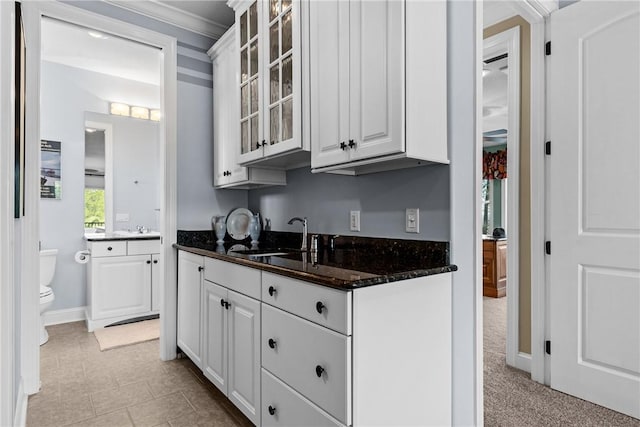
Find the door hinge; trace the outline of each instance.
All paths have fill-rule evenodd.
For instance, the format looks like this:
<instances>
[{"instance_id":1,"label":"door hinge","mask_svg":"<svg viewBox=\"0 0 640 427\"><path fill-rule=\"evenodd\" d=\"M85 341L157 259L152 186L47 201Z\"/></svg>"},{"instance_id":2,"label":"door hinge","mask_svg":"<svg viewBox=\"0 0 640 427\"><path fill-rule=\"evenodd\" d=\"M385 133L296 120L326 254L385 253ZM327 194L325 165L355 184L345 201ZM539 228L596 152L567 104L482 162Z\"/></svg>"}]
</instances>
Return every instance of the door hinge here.
<instances>
[{"instance_id":1,"label":"door hinge","mask_svg":"<svg viewBox=\"0 0 640 427\"><path fill-rule=\"evenodd\" d=\"M549 355L551 355L551 342L550 340L546 340L545 343L545 353Z\"/></svg>"},{"instance_id":2,"label":"door hinge","mask_svg":"<svg viewBox=\"0 0 640 427\"><path fill-rule=\"evenodd\" d=\"M551 155L551 141L546 141L545 146L545 154L547 155Z\"/></svg>"},{"instance_id":3,"label":"door hinge","mask_svg":"<svg viewBox=\"0 0 640 427\"><path fill-rule=\"evenodd\" d=\"M551 41L547 41L545 44L545 55L551 55Z\"/></svg>"},{"instance_id":4,"label":"door hinge","mask_svg":"<svg viewBox=\"0 0 640 427\"><path fill-rule=\"evenodd\" d=\"M551 253L551 243L550 241L546 241L545 244L545 253L548 255L552 254Z\"/></svg>"}]
</instances>

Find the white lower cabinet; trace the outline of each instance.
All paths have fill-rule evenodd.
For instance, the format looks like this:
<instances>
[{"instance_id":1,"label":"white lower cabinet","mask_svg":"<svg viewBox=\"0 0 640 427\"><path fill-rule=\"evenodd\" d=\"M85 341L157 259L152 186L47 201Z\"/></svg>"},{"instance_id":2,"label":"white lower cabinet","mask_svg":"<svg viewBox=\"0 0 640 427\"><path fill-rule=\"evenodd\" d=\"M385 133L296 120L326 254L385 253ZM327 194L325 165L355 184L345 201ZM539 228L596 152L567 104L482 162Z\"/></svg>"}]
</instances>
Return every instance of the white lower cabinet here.
<instances>
[{"instance_id":1,"label":"white lower cabinet","mask_svg":"<svg viewBox=\"0 0 640 427\"><path fill-rule=\"evenodd\" d=\"M201 294L194 290L187 299L178 297L180 326L180 301L188 301L191 339L201 344L202 353L185 351L206 375L255 425L282 426L451 425L451 272L345 291L314 284L211 258L204 258L205 271ZM179 281L194 283L193 289L198 289L202 275L194 273L203 261L189 262L179 255ZM179 292L190 291L179 283Z\"/></svg>"},{"instance_id":2,"label":"white lower cabinet","mask_svg":"<svg viewBox=\"0 0 640 427\"><path fill-rule=\"evenodd\" d=\"M90 332L110 324L127 319L158 313L160 296L159 282L160 246L160 240L128 241L124 240L106 241L89 241L87 247L90 253L89 264L87 264L87 298L86 321L87 327Z\"/></svg>"},{"instance_id":3,"label":"white lower cabinet","mask_svg":"<svg viewBox=\"0 0 640 427\"><path fill-rule=\"evenodd\" d=\"M262 426L313 426L317 427L326 426L344 426L333 418L319 407L283 382L268 372L266 369L262 369Z\"/></svg>"},{"instance_id":4,"label":"white lower cabinet","mask_svg":"<svg viewBox=\"0 0 640 427\"><path fill-rule=\"evenodd\" d=\"M203 277L204 261L204 257L179 250L178 259L177 332L177 344L184 353L200 368L202 367L201 336L201 297Z\"/></svg>"},{"instance_id":5,"label":"white lower cabinet","mask_svg":"<svg viewBox=\"0 0 640 427\"><path fill-rule=\"evenodd\" d=\"M202 369L206 377L215 385L256 425L260 425L260 327L261 321L259 301L248 297L211 282L205 280L203 296L203 364Z\"/></svg>"}]
</instances>

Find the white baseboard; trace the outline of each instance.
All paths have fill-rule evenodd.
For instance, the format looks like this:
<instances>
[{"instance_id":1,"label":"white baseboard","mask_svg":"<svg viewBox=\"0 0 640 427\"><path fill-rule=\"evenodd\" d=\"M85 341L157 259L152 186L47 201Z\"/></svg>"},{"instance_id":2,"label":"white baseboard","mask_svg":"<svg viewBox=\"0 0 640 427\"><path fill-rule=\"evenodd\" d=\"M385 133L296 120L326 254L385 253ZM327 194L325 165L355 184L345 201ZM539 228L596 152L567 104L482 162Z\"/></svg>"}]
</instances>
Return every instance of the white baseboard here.
<instances>
[{"instance_id":1,"label":"white baseboard","mask_svg":"<svg viewBox=\"0 0 640 427\"><path fill-rule=\"evenodd\" d=\"M14 423L13 422L14 427L23 427L26 425L26 421L28 401L28 395L24 392L23 381L21 380L19 385L16 406L15 410Z\"/></svg>"},{"instance_id":2,"label":"white baseboard","mask_svg":"<svg viewBox=\"0 0 640 427\"><path fill-rule=\"evenodd\" d=\"M515 361L515 368L531 373L531 355L526 353L519 352L516 356Z\"/></svg>"},{"instance_id":3,"label":"white baseboard","mask_svg":"<svg viewBox=\"0 0 640 427\"><path fill-rule=\"evenodd\" d=\"M43 314L43 318L45 326L53 325L72 322L80 321L84 321L86 319L85 308L84 306L82 307L75 307L75 308L47 311Z\"/></svg>"}]
</instances>

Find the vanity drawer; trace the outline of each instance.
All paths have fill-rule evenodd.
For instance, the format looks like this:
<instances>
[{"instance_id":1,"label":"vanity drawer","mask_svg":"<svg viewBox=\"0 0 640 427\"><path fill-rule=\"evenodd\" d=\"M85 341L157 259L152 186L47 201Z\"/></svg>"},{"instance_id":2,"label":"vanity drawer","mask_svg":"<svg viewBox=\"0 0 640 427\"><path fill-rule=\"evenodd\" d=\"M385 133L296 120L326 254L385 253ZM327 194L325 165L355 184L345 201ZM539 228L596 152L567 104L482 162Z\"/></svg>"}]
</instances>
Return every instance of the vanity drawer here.
<instances>
[{"instance_id":1,"label":"vanity drawer","mask_svg":"<svg viewBox=\"0 0 640 427\"><path fill-rule=\"evenodd\" d=\"M317 406L268 372L262 368L262 426L314 426L321 427L326 426L331 427L344 426Z\"/></svg>"},{"instance_id":2,"label":"vanity drawer","mask_svg":"<svg viewBox=\"0 0 640 427\"><path fill-rule=\"evenodd\" d=\"M120 241L111 241L95 242L91 242L90 246L91 256L94 257L122 256L127 255L127 242L124 240Z\"/></svg>"},{"instance_id":3,"label":"vanity drawer","mask_svg":"<svg viewBox=\"0 0 640 427\"><path fill-rule=\"evenodd\" d=\"M343 423L349 425L351 416L351 337L343 335L263 303L262 308L262 366L307 398ZM270 343L270 339L276 341Z\"/></svg>"},{"instance_id":4,"label":"vanity drawer","mask_svg":"<svg viewBox=\"0 0 640 427\"><path fill-rule=\"evenodd\" d=\"M262 272L262 301L279 308L344 334L351 335L351 303L352 293L348 291L342 291L317 285L267 272Z\"/></svg>"},{"instance_id":5,"label":"vanity drawer","mask_svg":"<svg viewBox=\"0 0 640 427\"><path fill-rule=\"evenodd\" d=\"M260 270L248 267L241 266L233 263L205 257L204 279L223 286L240 293L259 300L260 298L260 282L261 274Z\"/></svg>"},{"instance_id":6,"label":"vanity drawer","mask_svg":"<svg viewBox=\"0 0 640 427\"><path fill-rule=\"evenodd\" d=\"M159 238L152 240L128 240L128 255L138 255L155 254L159 254L161 247Z\"/></svg>"}]
</instances>

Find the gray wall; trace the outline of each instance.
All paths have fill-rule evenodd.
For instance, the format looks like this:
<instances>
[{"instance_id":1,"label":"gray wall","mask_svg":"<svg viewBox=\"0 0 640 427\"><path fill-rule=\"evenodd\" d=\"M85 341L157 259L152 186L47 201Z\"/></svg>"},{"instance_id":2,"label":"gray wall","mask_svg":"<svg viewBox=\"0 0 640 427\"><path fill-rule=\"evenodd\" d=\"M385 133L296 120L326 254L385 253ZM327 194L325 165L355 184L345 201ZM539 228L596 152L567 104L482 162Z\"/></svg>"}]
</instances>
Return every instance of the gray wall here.
<instances>
[{"instance_id":1,"label":"gray wall","mask_svg":"<svg viewBox=\"0 0 640 427\"><path fill-rule=\"evenodd\" d=\"M311 174L309 167L287 171L287 187L273 187L249 191L249 209L271 220L272 230L300 232L300 224L287 225L287 221L294 216L308 217L310 232L426 240L449 240L449 167L445 165L432 165L408 169L358 176L349 176L325 174ZM405 232L405 208L420 208L420 234ZM361 210L361 232L349 232L349 214L351 210Z\"/></svg>"}]
</instances>

